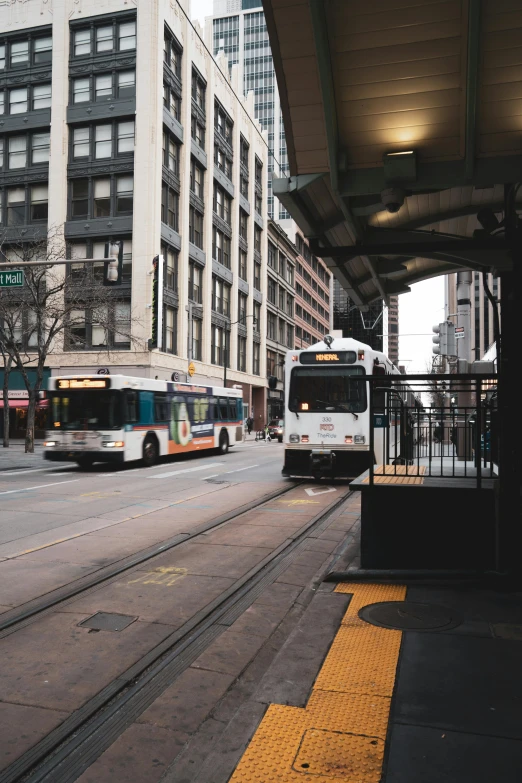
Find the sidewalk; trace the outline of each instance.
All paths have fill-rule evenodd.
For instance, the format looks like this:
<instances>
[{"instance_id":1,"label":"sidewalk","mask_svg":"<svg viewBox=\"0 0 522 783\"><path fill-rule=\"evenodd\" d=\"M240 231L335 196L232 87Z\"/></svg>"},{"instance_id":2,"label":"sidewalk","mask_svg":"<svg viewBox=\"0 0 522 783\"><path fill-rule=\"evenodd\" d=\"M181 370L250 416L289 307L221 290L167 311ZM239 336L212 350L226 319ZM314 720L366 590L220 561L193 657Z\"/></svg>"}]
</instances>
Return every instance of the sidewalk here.
<instances>
[{"instance_id":1,"label":"sidewalk","mask_svg":"<svg viewBox=\"0 0 522 783\"><path fill-rule=\"evenodd\" d=\"M22 469L39 468L51 464L43 461L43 441L39 441L35 442L35 450L33 454L25 454L25 442L21 440L11 440L9 448L2 448L0 443L0 471L5 471Z\"/></svg>"}]
</instances>

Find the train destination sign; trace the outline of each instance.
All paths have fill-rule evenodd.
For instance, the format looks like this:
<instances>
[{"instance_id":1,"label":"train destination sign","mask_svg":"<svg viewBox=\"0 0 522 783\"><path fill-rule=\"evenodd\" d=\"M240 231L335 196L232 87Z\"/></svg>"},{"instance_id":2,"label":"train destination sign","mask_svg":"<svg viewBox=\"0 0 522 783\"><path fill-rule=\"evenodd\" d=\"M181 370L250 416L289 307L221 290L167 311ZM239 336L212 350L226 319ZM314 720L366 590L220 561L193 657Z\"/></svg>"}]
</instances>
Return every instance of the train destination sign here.
<instances>
[{"instance_id":1,"label":"train destination sign","mask_svg":"<svg viewBox=\"0 0 522 783\"><path fill-rule=\"evenodd\" d=\"M22 287L24 284L24 272L21 270L12 270L10 271L0 271L0 287Z\"/></svg>"},{"instance_id":2,"label":"train destination sign","mask_svg":"<svg viewBox=\"0 0 522 783\"><path fill-rule=\"evenodd\" d=\"M71 379L57 379L57 389L63 389L75 390L84 389L105 389L110 388L110 378L75 378Z\"/></svg>"},{"instance_id":3,"label":"train destination sign","mask_svg":"<svg viewBox=\"0 0 522 783\"><path fill-rule=\"evenodd\" d=\"M356 352L352 351L339 351L335 352L306 352L300 354L300 362L303 364L323 364L328 363L337 364L335 363L350 364L355 363L356 359Z\"/></svg>"}]
</instances>

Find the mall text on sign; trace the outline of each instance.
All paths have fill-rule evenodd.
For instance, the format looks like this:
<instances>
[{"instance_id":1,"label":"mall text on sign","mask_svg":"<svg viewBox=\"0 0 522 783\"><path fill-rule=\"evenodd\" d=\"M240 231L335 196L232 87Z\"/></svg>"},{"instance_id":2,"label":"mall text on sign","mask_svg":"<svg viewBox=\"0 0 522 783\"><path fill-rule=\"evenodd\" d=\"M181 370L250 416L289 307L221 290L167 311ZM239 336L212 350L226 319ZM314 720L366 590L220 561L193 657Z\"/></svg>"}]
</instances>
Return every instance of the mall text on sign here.
<instances>
[{"instance_id":1,"label":"mall text on sign","mask_svg":"<svg viewBox=\"0 0 522 783\"><path fill-rule=\"evenodd\" d=\"M0 287L22 287L24 284L24 272L20 270L15 270L13 271L0 271Z\"/></svg>"}]
</instances>

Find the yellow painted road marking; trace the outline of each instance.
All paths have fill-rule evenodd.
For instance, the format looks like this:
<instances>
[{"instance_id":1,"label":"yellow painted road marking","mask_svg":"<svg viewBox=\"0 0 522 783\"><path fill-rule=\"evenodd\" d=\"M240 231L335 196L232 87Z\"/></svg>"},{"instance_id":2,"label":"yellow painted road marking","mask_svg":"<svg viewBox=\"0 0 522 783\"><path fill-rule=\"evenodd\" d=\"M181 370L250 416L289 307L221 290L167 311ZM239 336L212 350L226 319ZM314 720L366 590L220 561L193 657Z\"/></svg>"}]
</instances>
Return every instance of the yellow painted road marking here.
<instances>
[{"instance_id":1,"label":"yellow painted road marking","mask_svg":"<svg viewBox=\"0 0 522 783\"><path fill-rule=\"evenodd\" d=\"M378 783L381 778L389 713L395 678L402 632L373 626L359 618L358 613L362 607L376 602L405 600L406 587L394 585L367 585L344 583L336 586L336 591L353 595L340 627L315 683L307 705L305 709L276 705L270 705L229 783L307 783Z\"/></svg>"},{"instance_id":2,"label":"yellow painted road marking","mask_svg":"<svg viewBox=\"0 0 522 783\"><path fill-rule=\"evenodd\" d=\"M153 584L165 586L172 586L174 583L187 574L187 568L165 567L159 567L157 568L145 573L136 579L129 581L128 584L133 584L137 583L146 584Z\"/></svg>"},{"instance_id":3,"label":"yellow painted road marking","mask_svg":"<svg viewBox=\"0 0 522 783\"><path fill-rule=\"evenodd\" d=\"M320 504L319 501L315 501L306 499L285 499L276 501L278 502L292 506L314 504Z\"/></svg>"}]
</instances>

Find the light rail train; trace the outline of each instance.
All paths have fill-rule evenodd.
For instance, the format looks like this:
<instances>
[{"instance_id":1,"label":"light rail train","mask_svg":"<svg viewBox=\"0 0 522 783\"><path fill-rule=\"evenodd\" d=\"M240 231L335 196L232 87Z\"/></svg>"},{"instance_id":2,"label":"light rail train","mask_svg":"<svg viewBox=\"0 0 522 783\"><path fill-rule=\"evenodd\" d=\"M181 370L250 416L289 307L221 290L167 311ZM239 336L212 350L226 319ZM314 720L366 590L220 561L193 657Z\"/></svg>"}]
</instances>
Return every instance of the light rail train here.
<instances>
[{"instance_id":1,"label":"light rail train","mask_svg":"<svg viewBox=\"0 0 522 783\"><path fill-rule=\"evenodd\" d=\"M406 378L384 354L357 340L326 335L324 340L305 349L288 351L285 363L285 445L283 475L290 477L324 477L355 478L373 465L387 460L401 462L400 449L404 447L404 421L400 421L401 413L421 405L407 386ZM374 384L373 414L381 414L381 425L374 423L373 453L370 453L370 383L364 379L368 376L382 376L382 383ZM391 379L397 377L406 381L392 390Z\"/></svg>"},{"instance_id":2,"label":"light rail train","mask_svg":"<svg viewBox=\"0 0 522 783\"><path fill-rule=\"evenodd\" d=\"M117 375L111 376L89 375L53 377L49 380L49 415L43 458L52 461L74 460L82 467L88 467L95 462L121 463L140 459L145 466L151 466L162 456L217 448L224 455L243 435L243 402L240 390Z\"/></svg>"}]
</instances>

